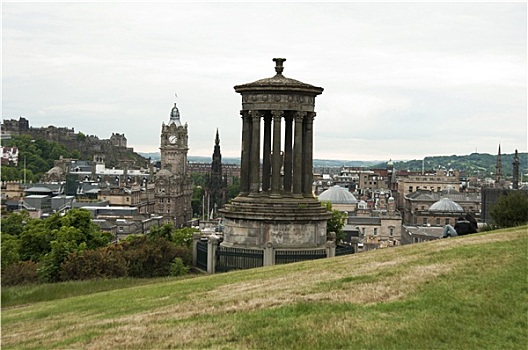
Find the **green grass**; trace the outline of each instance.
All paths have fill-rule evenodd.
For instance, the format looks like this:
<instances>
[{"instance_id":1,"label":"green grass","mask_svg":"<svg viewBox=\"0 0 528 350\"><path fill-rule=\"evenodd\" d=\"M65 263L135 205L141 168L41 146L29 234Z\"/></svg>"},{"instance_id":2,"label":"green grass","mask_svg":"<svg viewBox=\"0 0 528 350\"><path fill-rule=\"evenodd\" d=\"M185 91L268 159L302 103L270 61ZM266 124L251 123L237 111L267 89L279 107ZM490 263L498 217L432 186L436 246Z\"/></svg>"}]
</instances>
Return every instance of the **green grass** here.
<instances>
[{"instance_id":1,"label":"green grass","mask_svg":"<svg viewBox=\"0 0 528 350\"><path fill-rule=\"evenodd\" d=\"M528 342L528 227L521 227L328 259L183 279L123 280L83 282L2 289L2 349L132 348L137 349L181 348L222 348L333 349L344 348L367 349L525 349Z\"/></svg>"}]
</instances>

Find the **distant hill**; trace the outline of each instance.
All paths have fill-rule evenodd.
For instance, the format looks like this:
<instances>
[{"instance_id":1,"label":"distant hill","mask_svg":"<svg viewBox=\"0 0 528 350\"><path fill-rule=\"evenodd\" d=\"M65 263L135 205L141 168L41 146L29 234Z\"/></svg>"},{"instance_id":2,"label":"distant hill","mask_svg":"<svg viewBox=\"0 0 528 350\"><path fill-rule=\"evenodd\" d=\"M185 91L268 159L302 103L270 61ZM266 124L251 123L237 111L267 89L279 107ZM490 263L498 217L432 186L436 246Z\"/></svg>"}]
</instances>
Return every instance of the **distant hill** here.
<instances>
[{"instance_id":1,"label":"distant hill","mask_svg":"<svg viewBox=\"0 0 528 350\"><path fill-rule=\"evenodd\" d=\"M421 171L422 167L426 171L442 168L447 170L452 169L464 172L468 175L480 175L491 176L495 174L496 170L497 155L481 153L471 153L473 154L459 156L455 155L447 156L441 156L425 157L424 159L407 161L394 162L394 167L399 170ZM513 164L514 153L510 154L501 154L503 175L507 177L511 177L513 173ZM528 153L519 153L520 169L521 174L528 174Z\"/></svg>"},{"instance_id":2,"label":"distant hill","mask_svg":"<svg viewBox=\"0 0 528 350\"><path fill-rule=\"evenodd\" d=\"M360 167L366 167L371 166L380 162L376 160L372 161L364 161L342 160L335 160L317 159L313 159L313 167L339 167L343 166ZM208 163L212 162L212 157L196 156L188 155L188 162L199 162ZM160 152L143 153L139 152L140 155L146 158L150 157L152 161L156 161L160 160ZM240 158L228 157L222 157L222 162L226 164L240 164Z\"/></svg>"},{"instance_id":3,"label":"distant hill","mask_svg":"<svg viewBox=\"0 0 528 350\"><path fill-rule=\"evenodd\" d=\"M421 171L422 167L426 171L433 171L440 168L448 170L451 169L458 170L468 175L492 176L495 172L495 168L497 159L497 155L493 155L484 153L473 153L469 155L432 156L417 160L403 161L394 161L394 167L398 170ZM381 168L386 168L387 162L377 160L369 161L347 160L313 159L313 167L340 167L345 166L352 167ZM511 178L513 171L512 165L514 154L502 154L503 175ZM528 176L528 153L519 153L520 165L521 172L524 176ZM212 161L211 157L195 156L188 156L189 162L200 162L209 163ZM150 157L154 161L159 160L160 156L159 152L155 153L138 153L146 158ZM227 158L222 158L222 162L228 164L240 164L240 158Z\"/></svg>"}]
</instances>

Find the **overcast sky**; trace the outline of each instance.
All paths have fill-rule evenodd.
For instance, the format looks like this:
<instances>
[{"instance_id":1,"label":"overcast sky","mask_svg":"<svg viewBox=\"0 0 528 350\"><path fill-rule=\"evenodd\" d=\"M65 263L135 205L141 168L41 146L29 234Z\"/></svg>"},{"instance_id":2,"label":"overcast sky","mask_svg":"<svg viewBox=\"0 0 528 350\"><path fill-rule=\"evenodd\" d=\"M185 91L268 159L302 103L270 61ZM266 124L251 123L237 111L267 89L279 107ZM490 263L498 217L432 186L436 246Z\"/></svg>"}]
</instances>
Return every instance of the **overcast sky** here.
<instances>
[{"instance_id":1,"label":"overcast sky","mask_svg":"<svg viewBox=\"0 0 528 350\"><path fill-rule=\"evenodd\" d=\"M314 158L353 160L411 160L433 155L466 155L474 152L496 154L500 143L503 153L527 152L527 2L498 3L247 3L139 3L135 2L93 3L28 3L3 1L2 9L2 119L28 118L32 127L55 126L74 127L76 131L106 139L114 132L125 134L129 146L138 152L159 152L161 124L168 121L172 105L177 102L183 123L188 123L190 156L212 156L215 133L219 129L223 157L239 157L241 137L241 98L232 87L275 75L273 57L286 57L284 75L325 89L315 100Z\"/></svg>"}]
</instances>

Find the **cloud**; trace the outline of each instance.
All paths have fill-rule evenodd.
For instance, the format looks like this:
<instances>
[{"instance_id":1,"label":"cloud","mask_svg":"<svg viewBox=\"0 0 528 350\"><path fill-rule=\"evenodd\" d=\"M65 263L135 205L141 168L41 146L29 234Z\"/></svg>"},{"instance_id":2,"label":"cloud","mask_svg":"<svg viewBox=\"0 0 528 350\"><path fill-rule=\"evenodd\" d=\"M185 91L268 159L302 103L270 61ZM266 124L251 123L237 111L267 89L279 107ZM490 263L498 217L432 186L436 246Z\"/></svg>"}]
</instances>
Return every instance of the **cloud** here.
<instances>
[{"instance_id":1,"label":"cloud","mask_svg":"<svg viewBox=\"0 0 528 350\"><path fill-rule=\"evenodd\" d=\"M107 137L113 132L125 133L130 145L139 150L158 150L161 123L168 120L173 103L177 102L184 122L189 124L190 154L210 156L216 128L220 129L223 156L240 156L240 97L232 87L274 75L272 57L287 57L284 75L326 89L317 97L314 154L337 155L357 159L373 158L422 157L431 152L462 153L469 149L495 152L500 139L508 139L507 148L526 150L527 78L526 3L132 3L3 3L3 118L15 118L24 114L34 126L52 125L72 127L85 133ZM456 140L445 144L446 135L452 135Z\"/></svg>"}]
</instances>

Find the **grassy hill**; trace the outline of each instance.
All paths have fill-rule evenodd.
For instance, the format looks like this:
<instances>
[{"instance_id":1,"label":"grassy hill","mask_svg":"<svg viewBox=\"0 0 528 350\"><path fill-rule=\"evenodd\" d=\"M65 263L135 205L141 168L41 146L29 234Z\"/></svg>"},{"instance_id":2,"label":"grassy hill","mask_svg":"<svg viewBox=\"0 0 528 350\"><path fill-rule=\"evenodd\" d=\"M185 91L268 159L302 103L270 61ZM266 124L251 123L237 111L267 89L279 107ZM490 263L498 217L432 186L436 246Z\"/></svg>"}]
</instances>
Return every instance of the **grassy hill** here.
<instances>
[{"instance_id":1,"label":"grassy hill","mask_svg":"<svg viewBox=\"0 0 528 350\"><path fill-rule=\"evenodd\" d=\"M183 279L174 278L138 281L124 280L75 283L2 289L2 348L56 349L61 348L103 349L218 348L309 349L359 348L364 349L525 349L528 342L528 249L528 226L466 236L328 259Z\"/></svg>"}]
</instances>

